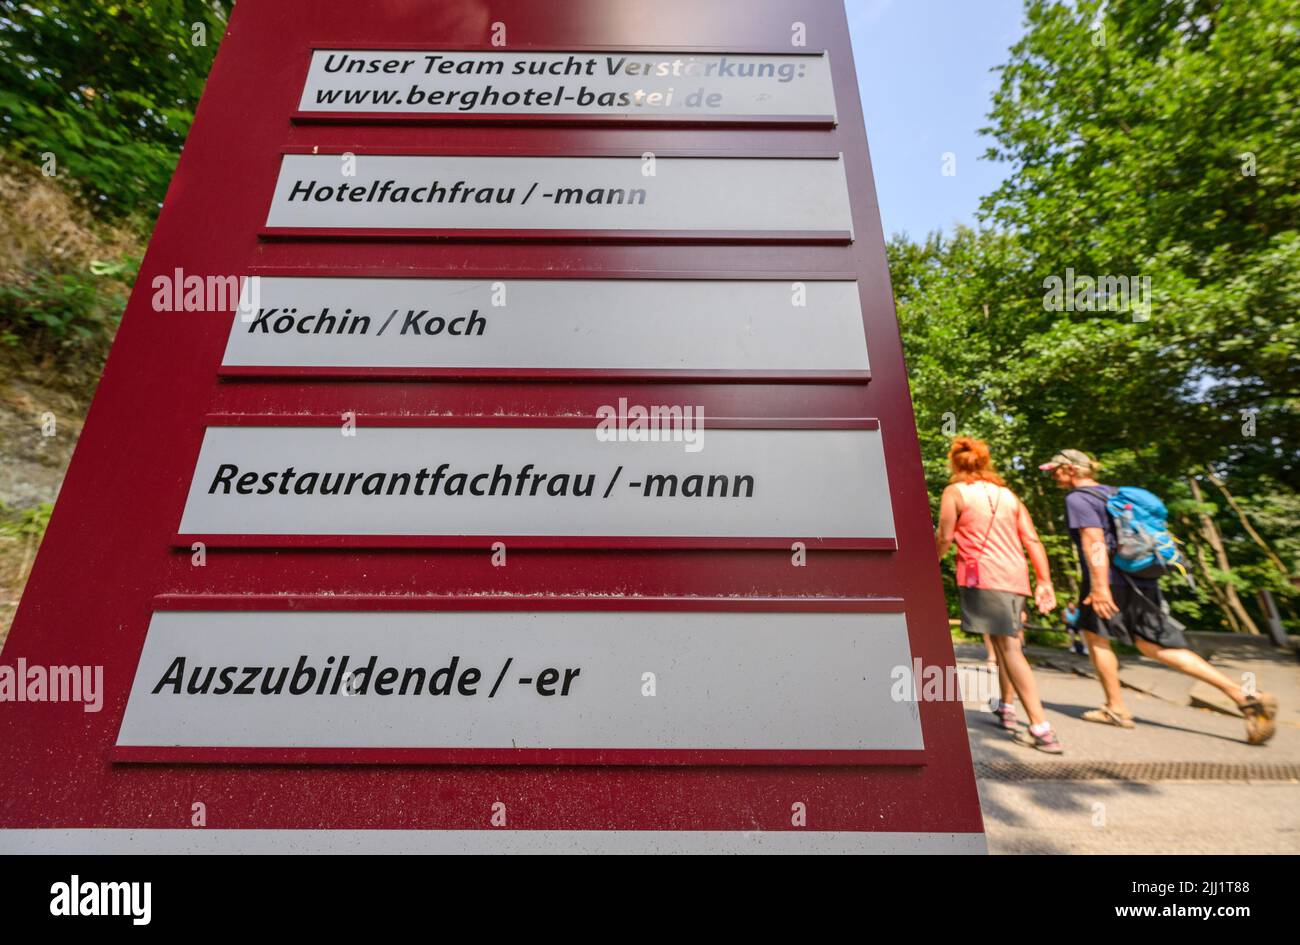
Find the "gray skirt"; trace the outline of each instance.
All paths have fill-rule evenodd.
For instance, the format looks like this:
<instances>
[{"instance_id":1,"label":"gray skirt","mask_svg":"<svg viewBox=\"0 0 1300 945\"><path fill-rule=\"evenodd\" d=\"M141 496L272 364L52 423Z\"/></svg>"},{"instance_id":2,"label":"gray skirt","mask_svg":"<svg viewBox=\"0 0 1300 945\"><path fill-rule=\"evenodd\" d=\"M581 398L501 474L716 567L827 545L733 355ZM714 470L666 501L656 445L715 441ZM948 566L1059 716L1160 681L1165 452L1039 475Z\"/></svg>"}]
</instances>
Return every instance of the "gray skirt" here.
<instances>
[{"instance_id":1,"label":"gray skirt","mask_svg":"<svg viewBox=\"0 0 1300 945\"><path fill-rule=\"evenodd\" d=\"M959 587L962 630L968 634L983 635L1016 636L1022 628L1021 617L1025 602L1025 596L1005 591L982 588Z\"/></svg>"}]
</instances>

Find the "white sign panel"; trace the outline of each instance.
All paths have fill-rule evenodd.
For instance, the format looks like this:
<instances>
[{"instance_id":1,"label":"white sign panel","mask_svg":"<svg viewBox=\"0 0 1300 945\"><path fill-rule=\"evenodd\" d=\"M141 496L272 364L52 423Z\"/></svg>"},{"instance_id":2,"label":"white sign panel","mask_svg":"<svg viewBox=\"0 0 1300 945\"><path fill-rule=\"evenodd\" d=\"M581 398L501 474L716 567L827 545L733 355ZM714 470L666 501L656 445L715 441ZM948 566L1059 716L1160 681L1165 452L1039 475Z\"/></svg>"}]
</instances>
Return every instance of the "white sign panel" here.
<instances>
[{"instance_id":1,"label":"white sign panel","mask_svg":"<svg viewBox=\"0 0 1300 945\"><path fill-rule=\"evenodd\" d=\"M122 746L511 749L922 749L917 703L909 701L898 680L913 673L905 623L902 614L602 612L267 613L159 612L152 619L117 741ZM656 674L654 696L645 695L647 672Z\"/></svg>"},{"instance_id":2,"label":"white sign panel","mask_svg":"<svg viewBox=\"0 0 1300 945\"><path fill-rule=\"evenodd\" d=\"M840 372L869 370L857 283L849 281L500 280L257 277L246 281L245 301L233 322L223 364L228 367L322 367L733 372Z\"/></svg>"},{"instance_id":3,"label":"white sign panel","mask_svg":"<svg viewBox=\"0 0 1300 945\"><path fill-rule=\"evenodd\" d=\"M361 427L348 436L346 427L211 427L206 431L180 526L183 535L487 536L894 538L894 527L879 430L710 429L687 423L643 423L638 405L620 401L590 426L569 428Z\"/></svg>"},{"instance_id":4,"label":"white sign panel","mask_svg":"<svg viewBox=\"0 0 1300 945\"><path fill-rule=\"evenodd\" d=\"M399 854L551 854L558 852L600 854L819 854L898 855L943 854L987 855L984 833L907 832L885 831L772 830L530 829L282 829L226 828L210 826L200 830L165 828L0 828L0 854L84 856L91 853L169 854L277 854L369 854L391 856Z\"/></svg>"},{"instance_id":5,"label":"white sign panel","mask_svg":"<svg viewBox=\"0 0 1300 945\"><path fill-rule=\"evenodd\" d=\"M850 233L852 225L845 171L841 158L523 157L479 156L284 154L266 223L267 227L367 229L652 231Z\"/></svg>"},{"instance_id":6,"label":"white sign panel","mask_svg":"<svg viewBox=\"0 0 1300 945\"><path fill-rule=\"evenodd\" d=\"M623 52L507 52L314 50L299 108L301 112L561 116L585 115L630 119L672 117L835 118L833 84L826 55L754 55Z\"/></svg>"}]
</instances>

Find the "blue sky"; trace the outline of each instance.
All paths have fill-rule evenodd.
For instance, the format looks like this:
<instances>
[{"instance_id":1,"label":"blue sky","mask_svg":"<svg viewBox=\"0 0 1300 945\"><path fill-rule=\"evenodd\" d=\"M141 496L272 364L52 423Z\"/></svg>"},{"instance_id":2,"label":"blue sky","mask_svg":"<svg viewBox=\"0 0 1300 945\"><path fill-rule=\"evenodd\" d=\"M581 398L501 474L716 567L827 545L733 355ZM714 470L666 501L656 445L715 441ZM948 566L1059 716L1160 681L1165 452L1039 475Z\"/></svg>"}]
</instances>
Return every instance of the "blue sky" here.
<instances>
[{"instance_id":1,"label":"blue sky","mask_svg":"<svg viewBox=\"0 0 1300 945\"><path fill-rule=\"evenodd\" d=\"M989 140L977 134L985 119L999 77L989 69L1006 61L1008 49L1022 33L1022 0L845 0L868 138L886 236L903 231L917 241L933 230L950 231L956 222L973 224L979 201L1004 178L1006 166L979 159ZM944 152L955 155L955 176L942 175Z\"/></svg>"}]
</instances>

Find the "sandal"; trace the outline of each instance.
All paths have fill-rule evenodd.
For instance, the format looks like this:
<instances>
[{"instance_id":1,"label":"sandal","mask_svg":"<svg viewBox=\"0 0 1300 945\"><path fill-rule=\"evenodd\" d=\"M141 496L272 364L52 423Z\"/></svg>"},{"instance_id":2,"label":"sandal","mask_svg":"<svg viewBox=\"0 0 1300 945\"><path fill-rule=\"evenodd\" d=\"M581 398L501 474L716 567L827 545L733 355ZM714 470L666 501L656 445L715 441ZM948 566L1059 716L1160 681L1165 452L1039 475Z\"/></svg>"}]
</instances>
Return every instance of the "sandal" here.
<instances>
[{"instance_id":1,"label":"sandal","mask_svg":"<svg viewBox=\"0 0 1300 945\"><path fill-rule=\"evenodd\" d=\"M1247 702L1240 707L1246 722L1248 744L1255 745L1263 744L1273 737L1276 731L1275 718L1277 714L1278 704L1276 698L1270 694L1261 692L1256 695L1248 697Z\"/></svg>"},{"instance_id":2,"label":"sandal","mask_svg":"<svg viewBox=\"0 0 1300 945\"><path fill-rule=\"evenodd\" d=\"M1082 718L1087 721L1111 725L1127 729L1135 729L1135 722L1131 715L1122 715L1103 705L1102 707L1084 712Z\"/></svg>"},{"instance_id":3,"label":"sandal","mask_svg":"<svg viewBox=\"0 0 1300 945\"><path fill-rule=\"evenodd\" d=\"M1019 722L1014 707L1009 706L1005 707L1000 707L993 710L994 719L993 724L1006 731L1015 732L1019 730Z\"/></svg>"},{"instance_id":4,"label":"sandal","mask_svg":"<svg viewBox=\"0 0 1300 945\"><path fill-rule=\"evenodd\" d=\"M1041 736L1035 734L1031 731L1018 732L1015 739L1018 743L1051 754L1062 755L1064 750L1054 730L1050 729Z\"/></svg>"}]
</instances>

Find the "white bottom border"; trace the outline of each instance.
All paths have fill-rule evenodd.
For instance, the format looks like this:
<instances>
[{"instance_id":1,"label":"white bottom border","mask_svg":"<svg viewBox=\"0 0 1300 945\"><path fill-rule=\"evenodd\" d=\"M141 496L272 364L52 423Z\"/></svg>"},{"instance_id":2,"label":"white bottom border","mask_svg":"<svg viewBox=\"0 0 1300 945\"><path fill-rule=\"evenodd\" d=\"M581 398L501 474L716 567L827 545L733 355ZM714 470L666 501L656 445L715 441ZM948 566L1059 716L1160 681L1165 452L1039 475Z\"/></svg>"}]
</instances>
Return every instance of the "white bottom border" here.
<instances>
[{"instance_id":1,"label":"white bottom border","mask_svg":"<svg viewBox=\"0 0 1300 945\"><path fill-rule=\"evenodd\" d=\"M943 855L988 853L984 833L802 831L518 830L494 829L470 830L160 829L48 828L44 829L0 829L0 853L9 854L469 854L796 854Z\"/></svg>"}]
</instances>

